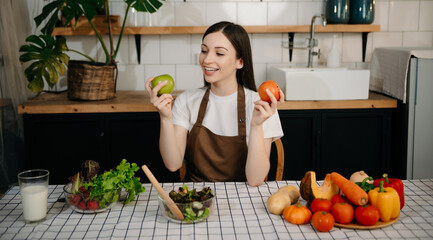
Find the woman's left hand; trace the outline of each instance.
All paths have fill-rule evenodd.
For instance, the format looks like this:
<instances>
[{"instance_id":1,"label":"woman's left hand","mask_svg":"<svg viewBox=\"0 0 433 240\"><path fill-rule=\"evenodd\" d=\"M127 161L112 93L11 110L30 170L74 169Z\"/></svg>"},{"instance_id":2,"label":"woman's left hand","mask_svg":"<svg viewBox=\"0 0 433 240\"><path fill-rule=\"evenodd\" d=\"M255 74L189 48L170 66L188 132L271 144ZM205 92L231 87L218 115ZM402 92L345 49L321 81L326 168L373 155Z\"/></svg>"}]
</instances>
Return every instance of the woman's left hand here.
<instances>
[{"instance_id":1,"label":"woman's left hand","mask_svg":"<svg viewBox=\"0 0 433 240\"><path fill-rule=\"evenodd\" d=\"M263 124L266 120L272 116L277 110L278 105L282 104L283 103L285 98L284 94L280 89L280 98L277 102L277 100L273 94L269 91L266 92L271 100L271 103L261 100L255 102L254 110L252 118L252 124L259 125Z\"/></svg>"}]
</instances>

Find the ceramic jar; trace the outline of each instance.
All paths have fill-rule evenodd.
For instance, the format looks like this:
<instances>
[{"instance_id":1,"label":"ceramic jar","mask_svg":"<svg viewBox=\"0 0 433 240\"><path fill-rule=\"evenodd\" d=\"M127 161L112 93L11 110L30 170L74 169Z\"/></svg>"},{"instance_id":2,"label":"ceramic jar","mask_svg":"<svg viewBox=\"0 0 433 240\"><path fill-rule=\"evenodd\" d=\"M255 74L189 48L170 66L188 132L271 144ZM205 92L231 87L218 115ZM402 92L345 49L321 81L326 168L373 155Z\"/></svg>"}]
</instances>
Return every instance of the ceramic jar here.
<instances>
[{"instance_id":1,"label":"ceramic jar","mask_svg":"<svg viewBox=\"0 0 433 240\"><path fill-rule=\"evenodd\" d=\"M325 15L326 17L327 23L332 24L347 24L349 21L350 0L326 0L326 11Z\"/></svg>"},{"instance_id":2,"label":"ceramic jar","mask_svg":"<svg viewBox=\"0 0 433 240\"><path fill-rule=\"evenodd\" d=\"M375 9L375 0L351 0L350 5L350 21L348 21L352 24L370 24L374 21Z\"/></svg>"}]
</instances>

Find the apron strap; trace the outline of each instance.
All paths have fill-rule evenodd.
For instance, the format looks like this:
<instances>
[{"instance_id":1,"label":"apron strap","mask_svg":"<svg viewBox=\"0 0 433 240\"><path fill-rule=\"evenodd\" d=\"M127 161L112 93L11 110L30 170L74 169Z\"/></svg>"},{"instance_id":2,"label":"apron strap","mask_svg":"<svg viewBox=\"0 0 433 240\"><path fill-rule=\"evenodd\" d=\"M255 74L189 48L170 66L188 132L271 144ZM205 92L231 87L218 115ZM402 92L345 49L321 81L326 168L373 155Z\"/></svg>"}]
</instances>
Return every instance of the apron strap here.
<instances>
[{"instance_id":1,"label":"apron strap","mask_svg":"<svg viewBox=\"0 0 433 240\"><path fill-rule=\"evenodd\" d=\"M244 139L246 136L246 119L245 100L245 93L243 88L244 87L239 84L238 85L238 101L237 99L238 108L237 106L238 112L238 135L242 137Z\"/></svg>"}]
</instances>

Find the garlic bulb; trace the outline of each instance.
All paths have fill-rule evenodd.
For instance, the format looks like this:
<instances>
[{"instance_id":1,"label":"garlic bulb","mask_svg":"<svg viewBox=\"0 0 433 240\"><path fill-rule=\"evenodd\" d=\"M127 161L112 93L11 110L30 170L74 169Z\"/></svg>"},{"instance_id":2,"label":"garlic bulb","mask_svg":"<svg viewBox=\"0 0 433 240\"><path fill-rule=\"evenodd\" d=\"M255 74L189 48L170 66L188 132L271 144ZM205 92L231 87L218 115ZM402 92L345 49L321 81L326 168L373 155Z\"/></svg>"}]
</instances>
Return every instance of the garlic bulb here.
<instances>
[{"instance_id":1,"label":"garlic bulb","mask_svg":"<svg viewBox=\"0 0 433 240\"><path fill-rule=\"evenodd\" d=\"M350 180L351 181L356 183L357 182L363 182L364 179L368 177L369 177L365 172L361 170L361 171L356 172L351 175ZM366 182L373 184L372 183L374 182L369 180L369 181Z\"/></svg>"}]
</instances>

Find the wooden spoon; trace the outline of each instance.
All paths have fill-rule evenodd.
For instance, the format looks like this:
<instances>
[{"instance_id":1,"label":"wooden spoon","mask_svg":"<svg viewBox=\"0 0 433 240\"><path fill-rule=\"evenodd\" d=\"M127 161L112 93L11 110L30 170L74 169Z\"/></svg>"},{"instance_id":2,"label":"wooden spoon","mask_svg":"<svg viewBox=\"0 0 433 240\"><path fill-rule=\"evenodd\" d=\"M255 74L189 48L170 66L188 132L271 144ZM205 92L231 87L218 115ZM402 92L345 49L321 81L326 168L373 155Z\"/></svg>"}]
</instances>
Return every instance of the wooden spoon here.
<instances>
[{"instance_id":1,"label":"wooden spoon","mask_svg":"<svg viewBox=\"0 0 433 240\"><path fill-rule=\"evenodd\" d=\"M176 218L180 220L184 220L184 217L182 213L178 207L165 191L163 189L160 184L146 165L142 165L142 169L159 194Z\"/></svg>"}]
</instances>

